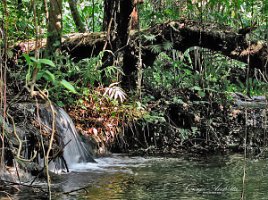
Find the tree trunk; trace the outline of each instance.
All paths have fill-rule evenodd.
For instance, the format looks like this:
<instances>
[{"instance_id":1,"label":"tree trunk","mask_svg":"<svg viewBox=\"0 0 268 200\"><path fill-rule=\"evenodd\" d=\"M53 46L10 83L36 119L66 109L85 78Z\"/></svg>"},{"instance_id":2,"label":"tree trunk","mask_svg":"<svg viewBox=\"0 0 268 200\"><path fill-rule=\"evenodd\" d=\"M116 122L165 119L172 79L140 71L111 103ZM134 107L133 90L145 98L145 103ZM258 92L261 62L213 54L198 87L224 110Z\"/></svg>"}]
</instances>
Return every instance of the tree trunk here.
<instances>
[{"instance_id":1,"label":"tree trunk","mask_svg":"<svg viewBox=\"0 0 268 200\"><path fill-rule=\"evenodd\" d=\"M47 46L47 50L49 55L51 55L57 48L61 46L61 42L62 26L62 0L50 0L49 15L48 23L48 27Z\"/></svg>"},{"instance_id":2,"label":"tree trunk","mask_svg":"<svg viewBox=\"0 0 268 200\"><path fill-rule=\"evenodd\" d=\"M86 30L85 26L82 21L77 8L77 0L68 0L68 1L70 8L73 19L77 29L80 33L86 32Z\"/></svg>"},{"instance_id":3,"label":"tree trunk","mask_svg":"<svg viewBox=\"0 0 268 200\"><path fill-rule=\"evenodd\" d=\"M127 46L129 35L130 24L131 16L134 6L134 0L116 0L112 1L108 0L105 0L104 5L104 14L103 31L107 31L107 39L110 45L110 50L116 53L116 58L110 55L106 60L111 60L116 59L120 61L118 64L122 69L125 74L127 78L130 73L129 66L129 62L135 62L132 57L124 56L130 54L125 52L129 51L128 50ZM124 80L125 78L123 77L122 83L129 82L129 80ZM123 88L127 88L129 84L124 84ZM108 66L111 63L107 63Z\"/></svg>"},{"instance_id":4,"label":"tree trunk","mask_svg":"<svg viewBox=\"0 0 268 200\"><path fill-rule=\"evenodd\" d=\"M117 50L119 48L125 45L126 45L127 40L128 36L128 30L130 18L130 15L133 9L133 0L115 0L113 1L109 0L105 0L104 3L104 12L103 31L107 31L111 40L115 41L113 48Z\"/></svg>"},{"instance_id":5,"label":"tree trunk","mask_svg":"<svg viewBox=\"0 0 268 200\"><path fill-rule=\"evenodd\" d=\"M118 2L107 0L105 0L104 3L104 14L102 27L102 31L107 31L108 29L108 25L109 27L110 22L112 19L113 14L115 5L118 5Z\"/></svg>"}]
</instances>

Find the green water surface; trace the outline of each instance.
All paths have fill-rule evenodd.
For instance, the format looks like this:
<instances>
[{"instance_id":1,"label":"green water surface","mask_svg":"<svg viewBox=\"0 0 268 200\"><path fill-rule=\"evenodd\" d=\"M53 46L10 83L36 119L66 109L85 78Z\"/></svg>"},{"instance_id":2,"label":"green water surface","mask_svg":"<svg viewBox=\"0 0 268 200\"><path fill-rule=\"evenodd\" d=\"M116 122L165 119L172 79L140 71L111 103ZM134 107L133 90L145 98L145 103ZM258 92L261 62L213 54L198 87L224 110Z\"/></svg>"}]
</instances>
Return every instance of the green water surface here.
<instances>
[{"instance_id":1,"label":"green water surface","mask_svg":"<svg viewBox=\"0 0 268 200\"><path fill-rule=\"evenodd\" d=\"M146 158L134 157L130 158L125 156L117 155L111 158L106 158L103 166L100 165L100 169L80 171L81 172L72 172L63 186L64 191L69 191L73 188L85 187L85 189L68 195L60 196L64 199L123 199L179 199L202 200L239 200L244 189L244 199L253 200L268 200L268 160L247 159L245 164L244 159L242 155L226 155L203 157L195 157L181 156L177 158ZM243 185L244 165L246 171L244 188ZM104 162L100 158L99 162Z\"/></svg>"}]
</instances>

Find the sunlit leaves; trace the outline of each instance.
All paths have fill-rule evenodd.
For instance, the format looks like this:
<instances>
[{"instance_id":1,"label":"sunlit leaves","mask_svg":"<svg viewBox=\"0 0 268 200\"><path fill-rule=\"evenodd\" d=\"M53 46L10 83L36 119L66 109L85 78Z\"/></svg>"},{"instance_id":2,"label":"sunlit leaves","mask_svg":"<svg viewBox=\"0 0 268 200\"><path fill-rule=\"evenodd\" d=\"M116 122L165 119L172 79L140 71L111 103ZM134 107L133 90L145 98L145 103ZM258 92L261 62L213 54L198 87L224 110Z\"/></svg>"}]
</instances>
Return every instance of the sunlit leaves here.
<instances>
[{"instance_id":1,"label":"sunlit leaves","mask_svg":"<svg viewBox=\"0 0 268 200\"><path fill-rule=\"evenodd\" d=\"M86 26L86 30L92 32L93 30L96 31L100 31L102 26L103 16L103 1L101 0L88 1L84 0L81 0L77 1L79 6L77 7L81 17L82 21ZM64 28L63 33L68 33L76 31L76 28L72 17L71 16L69 5L67 2L64 2L63 11L63 20Z\"/></svg>"},{"instance_id":2,"label":"sunlit leaves","mask_svg":"<svg viewBox=\"0 0 268 200\"><path fill-rule=\"evenodd\" d=\"M43 77L48 81L55 82L55 77L50 71L45 69L43 71L42 67L47 66L52 67L56 67L52 60L46 59L37 59L33 57L31 57L27 54L23 54L23 56L25 59L28 66L28 68L27 73L25 79L26 77L26 83L28 83L30 82L32 78L32 74L35 69L38 69L37 80L38 80L42 77Z\"/></svg>"},{"instance_id":3,"label":"sunlit leaves","mask_svg":"<svg viewBox=\"0 0 268 200\"><path fill-rule=\"evenodd\" d=\"M42 65L47 65L51 67L56 67L53 61L52 61L48 59L37 59L33 57L31 57L27 54L23 54L24 58L26 59L26 63L30 66L31 66L35 65L36 67L41 68Z\"/></svg>"},{"instance_id":4,"label":"sunlit leaves","mask_svg":"<svg viewBox=\"0 0 268 200\"><path fill-rule=\"evenodd\" d=\"M69 91L73 93L77 93L75 89L71 83L63 79L63 80L60 81L60 84L63 86Z\"/></svg>"},{"instance_id":5,"label":"sunlit leaves","mask_svg":"<svg viewBox=\"0 0 268 200\"><path fill-rule=\"evenodd\" d=\"M151 34L150 35L146 35L144 34L143 36L146 41L150 41L151 42L156 40L156 36Z\"/></svg>"},{"instance_id":6,"label":"sunlit leaves","mask_svg":"<svg viewBox=\"0 0 268 200\"><path fill-rule=\"evenodd\" d=\"M51 67L56 67L53 61L52 61L48 59L38 59L38 64L39 62L41 66L41 64L47 65Z\"/></svg>"},{"instance_id":7,"label":"sunlit leaves","mask_svg":"<svg viewBox=\"0 0 268 200\"><path fill-rule=\"evenodd\" d=\"M49 83L52 83L55 87L62 86L67 90L72 93L76 94L77 92L73 85L71 83L64 79L60 80L57 80L57 79L54 73L53 73L49 70L46 68L54 68L56 67L55 63L51 60L47 59L37 59L33 57L31 57L27 54L23 54L24 57L28 66L28 71L26 75L26 83L29 83L31 80L34 69L38 69L38 71L36 79L37 81L43 78Z\"/></svg>"}]
</instances>

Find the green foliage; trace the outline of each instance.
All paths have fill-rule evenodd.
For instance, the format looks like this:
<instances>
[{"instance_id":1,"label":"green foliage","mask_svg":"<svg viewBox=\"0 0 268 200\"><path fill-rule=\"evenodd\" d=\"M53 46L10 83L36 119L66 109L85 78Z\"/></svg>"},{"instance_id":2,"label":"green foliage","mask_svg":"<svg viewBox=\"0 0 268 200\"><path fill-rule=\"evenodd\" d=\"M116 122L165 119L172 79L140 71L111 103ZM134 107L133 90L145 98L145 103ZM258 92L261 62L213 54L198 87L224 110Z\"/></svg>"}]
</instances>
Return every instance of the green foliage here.
<instances>
[{"instance_id":1,"label":"green foliage","mask_svg":"<svg viewBox=\"0 0 268 200\"><path fill-rule=\"evenodd\" d=\"M27 84L31 81L33 72L35 67L39 69L37 77L37 84L43 87L40 88L46 89L50 94L58 94L50 96L54 102L58 102L58 104L63 105L63 102L70 105L75 103L77 99L83 98L90 95L94 93L94 88L99 85L106 84L110 86L105 89L106 91L104 95L106 95L111 99L121 102L125 101L126 95L122 89L118 86L117 79L118 75L123 74L122 69L117 66L108 66L102 69L103 62L102 62L104 54L108 52L105 51L100 53L98 56L84 59L76 63L71 59L69 55L56 53L54 58L52 60L46 59L36 59L26 54L24 55L28 68L26 75L25 75ZM105 77L105 81L103 81L104 75Z\"/></svg>"},{"instance_id":2,"label":"green foliage","mask_svg":"<svg viewBox=\"0 0 268 200\"><path fill-rule=\"evenodd\" d=\"M78 0L77 3L77 7L80 14L81 19L83 23L86 27L86 30L90 32L96 32L101 31L101 26L103 19L103 1L101 0L88 1L84 0ZM66 33L75 32L77 31L70 11L69 5L67 1L65 1L63 6L63 25L64 29L63 32Z\"/></svg>"},{"instance_id":3,"label":"green foliage","mask_svg":"<svg viewBox=\"0 0 268 200\"><path fill-rule=\"evenodd\" d=\"M151 42L156 40L156 36L151 34L149 35L142 35L145 40L146 41L150 41Z\"/></svg>"},{"instance_id":4,"label":"green foliage","mask_svg":"<svg viewBox=\"0 0 268 200\"><path fill-rule=\"evenodd\" d=\"M159 115L159 113L147 113L143 116L143 120L144 119L146 123L150 123L154 124L161 123L165 123L166 121L164 117Z\"/></svg>"},{"instance_id":5,"label":"green foliage","mask_svg":"<svg viewBox=\"0 0 268 200\"><path fill-rule=\"evenodd\" d=\"M160 52L153 67L148 67L144 72L144 81L146 85L156 91L167 92L167 93L175 88L182 90L186 89L196 93L202 98L209 94L219 95L224 94L228 94L232 92L238 92L247 93L247 85L249 85L251 95L257 95L266 94L267 84L261 77L257 80L257 79L250 78L246 80L246 64L235 61L215 53L213 53L205 49L193 47L183 53L175 51L166 51L170 53ZM245 80L247 81L242 84L241 79Z\"/></svg>"},{"instance_id":6,"label":"green foliage","mask_svg":"<svg viewBox=\"0 0 268 200\"><path fill-rule=\"evenodd\" d=\"M43 70L39 72L37 76L37 80L41 80L39 79L43 78L48 82L56 83L55 82L56 80L55 75L48 70Z\"/></svg>"},{"instance_id":7,"label":"green foliage","mask_svg":"<svg viewBox=\"0 0 268 200\"><path fill-rule=\"evenodd\" d=\"M71 92L75 94L76 93L77 93L75 89L71 83L63 79L64 80L59 81L61 82L59 83Z\"/></svg>"},{"instance_id":8,"label":"green foliage","mask_svg":"<svg viewBox=\"0 0 268 200\"><path fill-rule=\"evenodd\" d=\"M37 78L36 76L36 81L38 81L45 85L45 89L49 91L57 90L63 86L67 91L75 94L77 93L73 85L69 82L64 79L60 80L59 81L60 76L57 76L53 73L50 71L55 71L56 67L56 66L53 61L52 61L48 59L36 59L33 57L31 57L27 54L23 54L24 57L26 61L28 68L26 76L26 84L30 83L32 81L33 77L32 78L35 69L38 69ZM41 80L45 80L45 84L43 81ZM58 91L58 94L60 94L60 91Z\"/></svg>"},{"instance_id":9,"label":"green foliage","mask_svg":"<svg viewBox=\"0 0 268 200\"><path fill-rule=\"evenodd\" d=\"M4 19L5 24L7 24L8 28L8 33L9 41L13 43L15 43L20 40L23 40L33 38L34 36L35 31L34 24L33 6L34 6L33 2L35 2L37 19L40 32L43 32L43 30L46 30L45 17L45 15L43 1L39 1L23 0L21 5L18 5L18 1L11 0L7 0L7 11L8 15L5 15L5 14L2 1L1 0L0 9L0 19Z\"/></svg>"},{"instance_id":10,"label":"green foliage","mask_svg":"<svg viewBox=\"0 0 268 200\"><path fill-rule=\"evenodd\" d=\"M169 20L176 20L180 18L189 18L194 20L215 22L226 25L230 25L238 29L250 25L254 22L258 22L258 32L259 36L265 38L267 27L267 11L268 5L267 1L241 1L214 0L206 1L191 1L169 0L161 1L153 0L149 0L140 5L139 4L140 16L140 22L142 29L157 23ZM36 6L37 23L40 31L40 37L45 37L47 25L46 22L44 1L39 1L23 0L21 5L18 5L17 1L7 0L7 9L8 15L4 17L3 4L0 4L0 17L1 19L5 18L5 22L8 26L9 40L15 42L19 40L34 38L35 34L33 9L34 7L34 2ZM77 0L78 10L82 20L88 31L100 31L103 18L103 0L85 1L87 0ZM63 32L64 34L76 32L76 28L73 20L67 0L63 0Z\"/></svg>"},{"instance_id":11,"label":"green foliage","mask_svg":"<svg viewBox=\"0 0 268 200\"><path fill-rule=\"evenodd\" d=\"M156 0L149 0L144 2L144 4L140 6L140 23L142 27L147 27L157 23L172 19L178 19L181 15L179 4L179 1L175 0L158 1Z\"/></svg>"},{"instance_id":12,"label":"green foliage","mask_svg":"<svg viewBox=\"0 0 268 200\"><path fill-rule=\"evenodd\" d=\"M28 66L28 70L26 76L26 83L28 83L33 80L31 79L33 78L32 76L33 72L36 68L38 69L40 74L39 73L38 78L41 78L41 75L45 75L50 81L50 79L54 80L53 74L47 70L43 71L42 70L42 66L56 67L55 66L55 65L51 60L45 59L36 59L33 57L31 57L27 54L23 54L24 57Z\"/></svg>"},{"instance_id":13,"label":"green foliage","mask_svg":"<svg viewBox=\"0 0 268 200\"><path fill-rule=\"evenodd\" d=\"M118 66L114 66L114 65L103 68L103 62L102 62L104 54L108 51L100 52L99 55L94 57L83 59L74 65L76 66L72 69L66 65L70 70L70 74L67 75L70 77L80 77L80 79L75 82L81 87L89 87L93 88L96 83L100 84L98 85L105 84L109 84L117 81L117 75L122 75L123 73L122 69ZM105 78L104 80L104 76L105 74Z\"/></svg>"},{"instance_id":14,"label":"green foliage","mask_svg":"<svg viewBox=\"0 0 268 200\"><path fill-rule=\"evenodd\" d=\"M1 2L0 7L0 19L5 19L5 23L8 25L8 29L9 41L12 41L12 43L16 43L17 41L22 40L31 39L35 37L34 16L34 3L36 7L36 11L37 23L39 31L39 37L46 37L47 26L46 22L44 1L39 1L23 0L21 5L18 5L17 1L11 0L7 0L7 9L8 15L4 17L3 5ZM80 11L82 21L86 25L86 29L91 32L94 31L100 31L103 18L103 0L95 0L93 5L93 1L79 0L77 2L79 13ZM69 33L76 32L76 28L73 20L67 0L63 0L63 33L65 34Z\"/></svg>"},{"instance_id":15,"label":"green foliage","mask_svg":"<svg viewBox=\"0 0 268 200\"><path fill-rule=\"evenodd\" d=\"M259 37L265 37L267 30L267 5L267 1L241 1L214 0L206 1L207 0L193 1L167 0L163 1L151 0L147 0L140 8L140 23L143 28L146 28L154 24L169 20L176 20L182 18L187 18L203 22L214 22L225 25L229 25L237 29L244 28L242 27L250 26L252 23L257 22L259 27L263 27L266 31L261 31L261 28L257 30Z\"/></svg>"}]
</instances>

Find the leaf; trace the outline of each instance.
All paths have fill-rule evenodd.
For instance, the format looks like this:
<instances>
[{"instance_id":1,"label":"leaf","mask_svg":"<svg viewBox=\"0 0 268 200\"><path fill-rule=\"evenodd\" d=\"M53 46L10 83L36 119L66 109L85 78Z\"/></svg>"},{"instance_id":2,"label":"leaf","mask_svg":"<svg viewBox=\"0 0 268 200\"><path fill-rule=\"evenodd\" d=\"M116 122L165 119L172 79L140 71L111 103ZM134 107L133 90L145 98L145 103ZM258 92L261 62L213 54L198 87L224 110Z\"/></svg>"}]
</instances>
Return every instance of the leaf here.
<instances>
[{"instance_id":1,"label":"leaf","mask_svg":"<svg viewBox=\"0 0 268 200\"><path fill-rule=\"evenodd\" d=\"M45 76L46 74L46 77L44 76L45 77L47 81L55 82L56 78L55 80L55 75L50 72L51 71L46 70L44 73Z\"/></svg>"},{"instance_id":2,"label":"leaf","mask_svg":"<svg viewBox=\"0 0 268 200\"><path fill-rule=\"evenodd\" d=\"M190 89L194 91L196 90L197 91L201 91L202 89L202 88L198 86L194 86Z\"/></svg>"},{"instance_id":3,"label":"leaf","mask_svg":"<svg viewBox=\"0 0 268 200\"><path fill-rule=\"evenodd\" d=\"M38 59L37 61L38 63L48 65L52 67L56 67L56 66L53 61L52 61L48 59Z\"/></svg>"},{"instance_id":4,"label":"leaf","mask_svg":"<svg viewBox=\"0 0 268 200\"><path fill-rule=\"evenodd\" d=\"M13 58L13 56L14 56L12 51L9 49L8 48L7 53L8 58Z\"/></svg>"},{"instance_id":5,"label":"leaf","mask_svg":"<svg viewBox=\"0 0 268 200\"><path fill-rule=\"evenodd\" d=\"M36 59L33 57L29 57L31 61L32 60L34 63L38 63L37 59Z\"/></svg>"},{"instance_id":6,"label":"leaf","mask_svg":"<svg viewBox=\"0 0 268 200\"><path fill-rule=\"evenodd\" d=\"M119 73L123 75L124 75L124 73L120 67L113 66L109 66L105 68L104 71L107 78L108 76L108 78L112 76L114 74Z\"/></svg>"},{"instance_id":7,"label":"leaf","mask_svg":"<svg viewBox=\"0 0 268 200\"><path fill-rule=\"evenodd\" d=\"M38 72L37 76L37 80L39 80L43 77L46 81L54 83L56 79L54 73L53 75L50 71L46 70L44 71L42 70Z\"/></svg>"},{"instance_id":8,"label":"leaf","mask_svg":"<svg viewBox=\"0 0 268 200\"><path fill-rule=\"evenodd\" d=\"M37 76L36 80L40 80L43 76L44 78L44 71L39 71L37 75Z\"/></svg>"},{"instance_id":9,"label":"leaf","mask_svg":"<svg viewBox=\"0 0 268 200\"><path fill-rule=\"evenodd\" d=\"M115 83L110 84L110 86L106 88L105 87L105 91L103 95L106 96L104 95L108 95L110 99L118 100L119 99L121 103L126 99L126 94L123 90L123 89L115 85L120 84L117 82Z\"/></svg>"},{"instance_id":10,"label":"leaf","mask_svg":"<svg viewBox=\"0 0 268 200\"><path fill-rule=\"evenodd\" d=\"M71 83L67 81L64 79L62 80L61 80L60 84L63 86L68 90L73 93L76 94L77 92Z\"/></svg>"},{"instance_id":11,"label":"leaf","mask_svg":"<svg viewBox=\"0 0 268 200\"><path fill-rule=\"evenodd\" d=\"M66 105L61 101L57 101L56 104L61 107L64 107Z\"/></svg>"},{"instance_id":12,"label":"leaf","mask_svg":"<svg viewBox=\"0 0 268 200\"><path fill-rule=\"evenodd\" d=\"M174 103L177 104L184 104L185 102L181 99L177 97L174 97L173 100Z\"/></svg>"},{"instance_id":13,"label":"leaf","mask_svg":"<svg viewBox=\"0 0 268 200\"><path fill-rule=\"evenodd\" d=\"M24 59L25 57L26 62L28 65L32 65L32 62L29 55L27 54L23 54Z\"/></svg>"},{"instance_id":14,"label":"leaf","mask_svg":"<svg viewBox=\"0 0 268 200\"><path fill-rule=\"evenodd\" d=\"M147 114L143 116L143 118L146 122L153 123L165 123L166 121L166 119L164 117L155 115L153 115Z\"/></svg>"},{"instance_id":15,"label":"leaf","mask_svg":"<svg viewBox=\"0 0 268 200\"><path fill-rule=\"evenodd\" d=\"M198 91L198 95L203 98L204 97L206 96L206 93L202 91Z\"/></svg>"}]
</instances>

